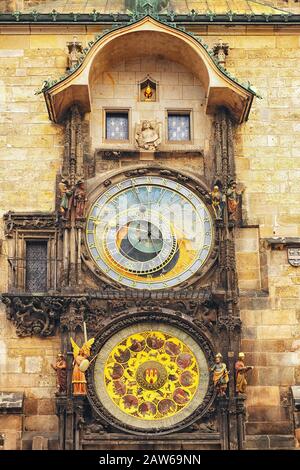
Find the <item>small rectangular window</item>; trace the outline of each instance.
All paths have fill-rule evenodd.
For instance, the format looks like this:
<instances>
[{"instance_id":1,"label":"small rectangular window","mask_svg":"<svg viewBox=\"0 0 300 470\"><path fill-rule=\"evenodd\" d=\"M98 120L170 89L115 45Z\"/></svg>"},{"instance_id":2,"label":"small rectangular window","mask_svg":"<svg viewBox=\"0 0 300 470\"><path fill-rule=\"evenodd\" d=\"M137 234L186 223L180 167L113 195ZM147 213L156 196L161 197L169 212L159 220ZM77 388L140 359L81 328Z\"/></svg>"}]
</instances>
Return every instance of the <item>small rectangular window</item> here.
<instances>
[{"instance_id":1,"label":"small rectangular window","mask_svg":"<svg viewBox=\"0 0 300 470\"><path fill-rule=\"evenodd\" d=\"M106 140L115 141L120 141L129 140L129 128L128 115L128 111L106 111Z\"/></svg>"},{"instance_id":2,"label":"small rectangular window","mask_svg":"<svg viewBox=\"0 0 300 470\"><path fill-rule=\"evenodd\" d=\"M191 141L190 118L190 113L174 112L168 112L168 141Z\"/></svg>"},{"instance_id":3,"label":"small rectangular window","mask_svg":"<svg viewBox=\"0 0 300 470\"><path fill-rule=\"evenodd\" d=\"M47 289L47 241L26 241L26 290L32 292L45 292Z\"/></svg>"}]
</instances>

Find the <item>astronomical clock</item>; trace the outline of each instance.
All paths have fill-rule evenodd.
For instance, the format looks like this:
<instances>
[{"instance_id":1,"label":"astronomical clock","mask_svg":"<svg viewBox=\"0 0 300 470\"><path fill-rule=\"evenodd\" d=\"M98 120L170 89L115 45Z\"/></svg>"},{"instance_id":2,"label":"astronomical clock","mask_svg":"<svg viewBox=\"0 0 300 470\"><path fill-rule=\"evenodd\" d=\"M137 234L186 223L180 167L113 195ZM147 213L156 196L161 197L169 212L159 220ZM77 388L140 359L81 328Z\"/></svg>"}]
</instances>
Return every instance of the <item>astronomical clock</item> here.
<instances>
[{"instance_id":1,"label":"astronomical clock","mask_svg":"<svg viewBox=\"0 0 300 470\"><path fill-rule=\"evenodd\" d=\"M92 205L87 217L86 238L90 255L97 266L105 275L125 286L136 289L160 290L178 286L203 268L212 249L214 238L213 220L209 210L199 196L178 182L160 177L149 176L126 179L113 186L98 197Z\"/></svg>"},{"instance_id":2,"label":"astronomical clock","mask_svg":"<svg viewBox=\"0 0 300 470\"><path fill-rule=\"evenodd\" d=\"M244 415L243 398L236 395L234 366L240 346L239 300L235 256L235 229L241 222L241 195L236 184L233 144L234 126L247 118L253 97L252 92L235 82L219 68L197 36L146 14L120 27L118 22L110 32L104 31L83 50L75 65L69 68L68 76L54 82L45 82L42 90L51 119L64 128L63 156L56 186L55 212L49 213L7 213L4 218L9 251L9 292L2 296L19 336L58 336L61 350L54 368L57 375L56 412L59 419L59 448L64 449L108 449L117 442L125 448L143 448L151 439L153 449L242 448ZM142 40L134 42L134 49L146 44L161 49L157 55L174 61L177 44L183 48L178 56L190 73L202 73L208 78L194 81L202 87L192 109L182 109L183 100L166 100L164 88L153 75L139 76L128 108L106 108L110 97L94 99L103 66L121 50L126 55L135 33ZM225 362L229 370L229 386L227 372L221 375ZM69 47L82 47L74 41ZM164 109L171 101L172 109Z\"/></svg>"},{"instance_id":3,"label":"astronomical clock","mask_svg":"<svg viewBox=\"0 0 300 470\"><path fill-rule=\"evenodd\" d=\"M95 360L88 373L91 403L107 423L114 422L117 428L133 433L154 434L166 434L193 423L205 410L212 398L211 380L209 371L212 354L208 339L187 321L174 314L169 298L171 292L182 292L182 285L191 285L197 278L205 275L214 262L216 240L214 215L212 209L205 199L205 191L197 191L194 184L187 185L175 178L171 171L168 178L156 168L145 168L132 178L121 174L102 191L92 190L86 219L85 240L87 264L102 282L110 284L136 301L142 308L133 309L134 315L123 318L101 332L94 345ZM138 300L146 297L144 305ZM168 308L161 310L163 304ZM151 308L147 308L150 299Z\"/></svg>"}]
</instances>

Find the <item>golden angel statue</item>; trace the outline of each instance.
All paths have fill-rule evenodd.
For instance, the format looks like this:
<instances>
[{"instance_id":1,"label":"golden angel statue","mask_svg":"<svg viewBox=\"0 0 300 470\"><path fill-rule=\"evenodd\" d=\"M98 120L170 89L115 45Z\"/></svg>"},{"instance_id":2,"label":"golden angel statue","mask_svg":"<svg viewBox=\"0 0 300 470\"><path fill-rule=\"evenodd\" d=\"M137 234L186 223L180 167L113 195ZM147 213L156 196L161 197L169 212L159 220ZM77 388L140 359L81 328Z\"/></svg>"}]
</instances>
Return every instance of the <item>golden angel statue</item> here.
<instances>
[{"instance_id":1,"label":"golden angel statue","mask_svg":"<svg viewBox=\"0 0 300 470\"><path fill-rule=\"evenodd\" d=\"M87 387L86 383L85 372L89 366L90 362L89 362L88 358L90 354L91 347L94 342L94 338L85 341L82 347L79 347L71 337L70 339L73 350L73 358L74 356L73 365L72 383L73 385L73 395L87 395Z\"/></svg>"}]
</instances>

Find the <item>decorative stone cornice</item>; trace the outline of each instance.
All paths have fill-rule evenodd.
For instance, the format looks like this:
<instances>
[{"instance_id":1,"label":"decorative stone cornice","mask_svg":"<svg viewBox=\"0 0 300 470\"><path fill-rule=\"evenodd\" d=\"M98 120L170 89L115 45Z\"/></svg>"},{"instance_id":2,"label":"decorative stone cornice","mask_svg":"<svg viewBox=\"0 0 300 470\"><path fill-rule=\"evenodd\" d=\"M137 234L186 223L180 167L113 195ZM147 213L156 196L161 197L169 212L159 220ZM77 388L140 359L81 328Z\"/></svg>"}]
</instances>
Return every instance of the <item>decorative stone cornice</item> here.
<instances>
[{"instance_id":1,"label":"decorative stone cornice","mask_svg":"<svg viewBox=\"0 0 300 470\"><path fill-rule=\"evenodd\" d=\"M49 296L37 295L33 296L21 294L17 295L7 294L2 294L1 299L6 306L7 310L7 318L12 321L16 328L17 335L21 337L34 336L48 337L54 335L60 316L65 310L72 299L59 296Z\"/></svg>"},{"instance_id":2,"label":"decorative stone cornice","mask_svg":"<svg viewBox=\"0 0 300 470\"><path fill-rule=\"evenodd\" d=\"M194 9L188 14L179 14L172 12L165 14L158 14L157 17L163 21L173 22L177 24L193 25L202 24L200 25L219 24L253 24L257 25L262 24L266 25L291 24L300 24L300 15L282 11L275 14L256 14L252 13L244 14L230 11L220 14L209 11L205 13L197 13ZM36 25L81 24L87 25L92 24L112 25L114 22L127 23L138 16L136 12L131 15L129 14L118 13L102 14L95 10L90 13L63 13L53 10L52 12L46 13L40 13L36 11L28 12L23 12L17 11L10 13L0 13L0 24L13 24L17 25L32 24Z\"/></svg>"},{"instance_id":3,"label":"decorative stone cornice","mask_svg":"<svg viewBox=\"0 0 300 470\"><path fill-rule=\"evenodd\" d=\"M273 237L269 238L265 239L266 244L270 246L273 249L282 249L286 247L300 247L300 237Z\"/></svg>"},{"instance_id":4,"label":"decorative stone cornice","mask_svg":"<svg viewBox=\"0 0 300 470\"><path fill-rule=\"evenodd\" d=\"M15 325L17 335L21 337L33 336L46 337L56 334L57 329L65 327L73 331L86 320L89 330L97 332L109 321L114 318L128 314L138 317L146 312L160 314L164 312L172 312L175 316L187 318L201 330L205 331L210 330L215 322L216 310L221 299L208 287L198 289L188 288L179 293L171 291L160 292L137 291L128 289L124 290L107 289L87 292L75 295L58 293L31 294L25 293L3 293L0 299L6 306L7 318Z\"/></svg>"},{"instance_id":5,"label":"decorative stone cornice","mask_svg":"<svg viewBox=\"0 0 300 470\"><path fill-rule=\"evenodd\" d=\"M19 230L49 230L55 228L56 220L56 216L54 213L38 212L19 212L17 213L10 211L3 215L4 221L4 231L6 237L11 237L14 231Z\"/></svg>"}]
</instances>

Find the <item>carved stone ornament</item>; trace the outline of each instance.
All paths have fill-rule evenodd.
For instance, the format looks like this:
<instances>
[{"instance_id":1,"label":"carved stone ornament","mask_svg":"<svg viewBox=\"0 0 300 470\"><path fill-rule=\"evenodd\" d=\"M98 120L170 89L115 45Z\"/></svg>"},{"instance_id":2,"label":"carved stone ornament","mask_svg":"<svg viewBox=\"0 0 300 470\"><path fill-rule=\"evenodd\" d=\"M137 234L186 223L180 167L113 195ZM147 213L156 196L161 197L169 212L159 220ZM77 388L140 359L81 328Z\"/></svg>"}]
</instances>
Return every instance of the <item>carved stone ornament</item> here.
<instances>
[{"instance_id":1,"label":"carved stone ornament","mask_svg":"<svg viewBox=\"0 0 300 470\"><path fill-rule=\"evenodd\" d=\"M21 337L32 336L38 336L47 337L55 334L56 327L60 316L64 311L69 301L70 300L60 297L55 297L45 296L41 297L35 296L12 296L3 294L2 297L2 301L7 307L7 318L13 322L16 328L17 335Z\"/></svg>"},{"instance_id":2,"label":"carved stone ornament","mask_svg":"<svg viewBox=\"0 0 300 470\"><path fill-rule=\"evenodd\" d=\"M223 316L218 319L217 325L217 329L220 333L224 328L225 331L230 332L240 332L242 323L239 317L228 316L226 317Z\"/></svg>"},{"instance_id":3,"label":"carved stone ornament","mask_svg":"<svg viewBox=\"0 0 300 470\"><path fill-rule=\"evenodd\" d=\"M218 43L214 44L213 49L214 56L217 58L218 62L221 66L225 67L226 63L226 56L228 56L229 47L228 43L225 43L221 40L223 39L219 39Z\"/></svg>"},{"instance_id":4,"label":"carved stone ornament","mask_svg":"<svg viewBox=\"0 0 300 470\"><path fill-rule=\"evenodd\" d=\"M76 36L74 36L72 41L67 43L68 53L68 69L70 69L76 66L82 56L83 52L83 48L82 43L78 41Z\"/></svg>"},{"instance_id":5,"label":"carved stone ornament","mask_svg":"<svg viewBox=\"0 0 300 470\"><path fill-rule=\"evenodd\" d=\"M139 0L125 0L125 7L132 11L136 10L135 11L143 13L159 12L160 11L164 8L166 8L170 1L166 0L153 0L149 1Z\"/></svg>"},{"instance_id":6,"label":"carved stone ornament","mask_svg":"<svg viewBox=\"0 0 300 470\"><path fill-rule=\"evenodd\" d=\"M166 291L163 296L156 292L132 291L116 291L108 290L89 295L89 300L85 302L84 309L85 313L84 317L88 327L88 331L93 335L97 335L108 322L121 316L127 314L135 315L147 311L160 312L167 311L172 312L181 317L189 317L205 334L213 332L216 321L216 312L217 306L209 289L193 289L189 288L182 293L180 299L176 296L176 292L170 291ZM61 317L61 326L64 321L64 317ZM68 313L66 318L70 318Z\"/></svg>"},{"instance_id":7,"label":"carved stone ornament","mask_svg":"<svg viewBox=\"0 0 300 470\"><path fill-rule=\"evenodd\" d=\"M55 227L56 218L55 214L44 213L40 212L32 213L16 213L9 211L4 216L4 229L6 237L12 237L15 230L40 230L51 229Z\"/></svg>"},{"instance_id":8,"label":"carved stone ornament","mask_svg":"<svg viewBox=\"0 0 300 470\"><path fill-rule=\"evenodd\" d=\"M293 247L287 249L288 256L288 261L291 266L295 267L299 267L300 265L300 247Z\"/></svg>"},{"instance_id":9,"label":"carved stone ornament","mask_svg":"<svg viewBox=\"0 0 300 470\"><path fill-rule=\"evenodd\" d=\"M158 147L161 142L161 129L160 131L161 124L156 121L144 120L136 125L135 136L136 146L142 150L151 151L155 151Z\"/></svg>"},{"instance_id":10,"label":"carved stone ornament","mask_svg":"<svg viewBox=\"0 0 300 470\"><path fill-rule=\"evenodd\" d=\"M99 420L96 420L96 421L90 424L86 425L83 429L83 438L86 440L95 440L99 439L99 434L104 434L105 431L103 426Z\"/></svg>"}]
</instances>

